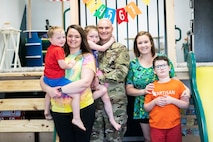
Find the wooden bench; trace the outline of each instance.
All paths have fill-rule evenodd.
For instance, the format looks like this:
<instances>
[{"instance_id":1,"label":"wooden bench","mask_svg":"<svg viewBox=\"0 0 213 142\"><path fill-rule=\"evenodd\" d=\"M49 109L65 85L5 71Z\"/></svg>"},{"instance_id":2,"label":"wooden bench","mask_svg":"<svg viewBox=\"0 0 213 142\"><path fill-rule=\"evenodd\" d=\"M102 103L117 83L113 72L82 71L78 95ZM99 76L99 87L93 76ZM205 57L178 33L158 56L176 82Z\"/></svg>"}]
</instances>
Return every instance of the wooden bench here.
<instances>
[{"instance_id":1,"label":"wooden bench","mask_svg":"<svg viewBox=\"0 0 213 142\"><path fill-rule=\"evenodd\" d=\"M36 92L42 92L39 82L40 77L42 74L42 72L8 72L10 73L5 72L4 73L0 73L0 93L11 93L32 92L32 94ZM54 142L56 141L56 136L54 128L54 125L52 120L40 119L24 119L20 120L0 120L0 132L50 132L54 132L54 139L53 137ZM18 98L18 95L17 98L6 98L0 99L0 111L40 111L44 110L44 98Z\"/></svg>"}]
</instances>

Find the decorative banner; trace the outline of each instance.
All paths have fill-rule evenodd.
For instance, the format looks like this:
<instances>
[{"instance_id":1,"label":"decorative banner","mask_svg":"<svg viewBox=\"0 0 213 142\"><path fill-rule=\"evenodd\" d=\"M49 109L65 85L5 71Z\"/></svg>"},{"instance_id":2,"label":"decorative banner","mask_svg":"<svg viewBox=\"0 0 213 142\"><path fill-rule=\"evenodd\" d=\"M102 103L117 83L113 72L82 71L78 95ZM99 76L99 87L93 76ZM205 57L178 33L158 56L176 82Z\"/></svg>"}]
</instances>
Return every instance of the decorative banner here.
<instances>
[{"instance_id":1,"label":"decorative banner","mask_svg":"<svg viewBox=\"0 0 213 142\"><path fill-rule=\"evenodd\" d=\"M91 0L83 0L83 3L86 4Z\"/></svg>"},{"instance_id":2,"label":"decorative banner","mask_svg":"<svg viewBox=\"0 0 213 142\"><path fill-rule=\"evenodd\" d=\"M108 18L113 24L115 17L115 13L116 15L118 24L122 23L123 22L128 22L128 17L127 12L131 17L133 20L137 15L142 14L142 13L138 7L135 3L136 2L131 2L128 4L127 4L125 8L121 8L117 9L118 10L112 8L108 8L106 5L101 2L101 0L82 0L85 5L86 3L87 8L89 9L91 13L94 13L93 17L94 16L98 17L100 19L104 17L104 18ZM149 5L150 1L151 0L141 0L147 5Z\"/></svg>"},{"instance_id":3,"label":"decorative banner","mask_svg":"<svg viewBox=\"0 0 213 142\"><path fill-rule=\"evenodd\" d=\"M86 5L87 7L90 11L92 14L95 10L99 9L102 4L101 0L91 0L87 1Z\"/></svg>"},{"instance_id":4,"label":"decorative banner","mask_svg":"<svg viewBox=\"0 0 213 142\"><path fill-rule=\"evenodd\" d=\"M150 4L150 0L142 0L143 3L148 6Z\"/></svg>"},{"instance_id":5,"label":"decorative banner","mask_svg":"<svg viewBox=\"0 0 213 142\"><path fill-rule=\"evenodd\" d=\"M95 13L94 16L99 17L97 18L102 19L104 15L107 8L106 5L102 4Z\"/></svg>"},{"instance_id":6,"label":"decorative banner","mask_svg":"<svg viewBox=\"0 0 213 142\"><path fill-rule=\"evenodd\" d=\"M113 25L114 22L116 10L111 8L107 8L105 12L104 18L108 18L112 23Z\"/></svg>"},{"instance_id":7,"label":"decorative banner","mask_svg":"<svg viewBox=\"0 0 213 142\"><path fill-rule=\"evenodd\" d=\"M68 0L48 0L51 1L70 1Z\"/></svg>"},{"instance_id":8,"label":"decorative banner","mask_svg":"<svg viewBox=\"0 0 213 142\"><path fill-rule=\"evenodd\" d=\"M130 2L126 7L126 11L129 13L133 20L136 16L138 16L136 15L142 14L142 13L135 3L134 2Z\"/></svg>"},{"instance_id":9,"label":"decorative banner","mask_svg":"<svg viewBox=\"0 0 213 142\"><path fill-rule=\"evenodd\" d=\"M116 12L117 20L118 24L119 24L123 22L128 22L128 18L126 12L124 8L119 8L121 9L117 9Z\"/></svg>"}]
</instances>

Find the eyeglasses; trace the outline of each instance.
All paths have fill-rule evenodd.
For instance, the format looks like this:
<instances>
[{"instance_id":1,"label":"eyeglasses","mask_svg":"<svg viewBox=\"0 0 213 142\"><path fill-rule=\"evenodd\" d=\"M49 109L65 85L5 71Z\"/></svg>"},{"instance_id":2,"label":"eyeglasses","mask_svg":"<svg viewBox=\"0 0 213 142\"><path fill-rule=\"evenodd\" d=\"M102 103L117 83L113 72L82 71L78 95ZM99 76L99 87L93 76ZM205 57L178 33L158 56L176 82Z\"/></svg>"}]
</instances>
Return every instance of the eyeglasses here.
<instances>
[{"instance_id":1,"label":"eyeglasses","mask_svg":"<svg viewBox=\"0 0 213 142\"><path fill-rule=\"evenodd\" d=\"M156 69L158 70L167 68L168 65L167 64L164 64L160 65L156 65L155 68Z\"/></svg>"}]
</instances>

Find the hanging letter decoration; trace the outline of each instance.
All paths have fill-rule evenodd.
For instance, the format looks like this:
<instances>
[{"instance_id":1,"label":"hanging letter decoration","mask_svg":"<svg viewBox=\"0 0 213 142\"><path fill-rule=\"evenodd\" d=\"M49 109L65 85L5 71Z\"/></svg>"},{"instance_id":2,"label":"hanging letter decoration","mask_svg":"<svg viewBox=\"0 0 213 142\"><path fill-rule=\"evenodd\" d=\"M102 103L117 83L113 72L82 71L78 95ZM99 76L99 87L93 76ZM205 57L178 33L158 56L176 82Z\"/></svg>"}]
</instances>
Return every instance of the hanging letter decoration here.
<instances>
[{"instance_id":1,"label":"hanging letter decoration","mask_svg":"<svg viewBox=\"0 0 213 142\"><path fill-rule=\"evenodd\" d=\"M121 9L117 9L116 13L117 19L118 24L119 24L123 22L128 22L128 19L127 14L124 8L119 8Z\"/></svg>"},{"instance_id":2,"label":"hanging letter decoration","mask_svg":"<svg viewBox=\"0 0 213 142\"><path fill-rule=\"evenodd\" d=\"M129 22L128 17L128 13L132 19L135 19L136 16L140 14L142 14L142 12L138 7L134 1L130 2L124 7L116 9L107 7L105 4L103 4L101 0L82 0L91 13L95 13L92 15L100 19L104 18L108 18L113 24L115 18L115 14L117 19L118 24L122 23L123 22ZM142 0L143 3L148 6L150 4L150 0Z\"/></svg>"},{"instance_id":3,"label":"hanging letter decoration","mask_svg":"<svg viewBox=\"0 0 213 142\"><path fill-rule=\"evenodd\" d=\"M137 15L142 14L142 13L135 3L134 2L130 2L126 7L126 10L132 18L133 20Z\"/></svg>"},{"instance_id":4,"label":"hanging letter decoration","mask_svg":"<svg viewBox=\"0 0 213 142\"><path fill-rule=\"evenodd\" d=\"M99 17L97 18L102 19L104 15L107 8L106 5L102 4L95 13L94 16Z\"/></svg>"},{"instance_id":5,"label":"hanging letter decoration","mask_svg":"<svg viewBox=\"0 0 213 142\"><path fill-rule=\"evenodd\" d=\"M112 23L113 25L114 22L116 10L112 8L107 8L105 12L104 18L108 18Z\"/></svg>"}]
</instances>

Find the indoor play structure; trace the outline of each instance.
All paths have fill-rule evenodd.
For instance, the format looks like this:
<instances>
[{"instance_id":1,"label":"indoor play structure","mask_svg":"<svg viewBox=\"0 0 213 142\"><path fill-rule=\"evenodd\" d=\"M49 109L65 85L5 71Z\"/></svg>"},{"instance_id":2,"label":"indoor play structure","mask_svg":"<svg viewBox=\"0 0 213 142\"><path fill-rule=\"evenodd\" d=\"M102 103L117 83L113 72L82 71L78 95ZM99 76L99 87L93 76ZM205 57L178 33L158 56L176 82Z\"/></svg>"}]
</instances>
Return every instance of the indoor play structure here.
<instances>
[{"instance_id":1,"label":"indoor play structure","mask_svg":"<svg viewBox=\"0 0 213 142\"><path fill-rule=\"evenodd\" d=\"M188 56L187 64L189 69L189 76L191 85L191 89L193 104L195 108L196 114L199 130L199 137L196 138L203 142L213 142L213 121L211 122L213 119L210 111L213 103L213 97L211 94L213 88L210 81L213 80L213 63L200 63L196 61L194 53L190 52ZM22 72L14 73L1 73L0 77L0 81L1 87L0 92L9 94L8 90L22 94L29 92L34 95L34 94L42 92L39 85L39 78L42 73L40 69L36 68L25 70L25 68L22 68ZM53 141L56 142L56 132L52 121L47 121L43 119L29 120L6 120L0 122L0 132L20 132L22 133L35 132L35 142L39 142L39 132L53 132ZM0 111L19 110L28 110L37 112L43 110L43 98L30 98L30 102L28 98L21 98L22 103L16 104L18 98L10 99L1 99ZM165 14L167 18L166 24L169 35L167 38L166 44L169 48L167 52L169 57L173 62L176 67L176 55L174 54L175 46L175 42L174 21L173 4L171 0L166 0L166 7L169 12ZM71 24L78 24L82 20L78 17L83 17L79 12L78 0L71 0L70 3L70 8L64 11L63 20L64 28L66 23L65 18L65 13L69 11L76 14L71 14L69 19L71 22ZM27 30L31 31L33 36L31 25L31 4L30 0L28 0L29 7L28 8L28 13L27 17L28 21ZM209 50L203 49L207 46L201 47L203 48L198 48L203 51L208 51L210 52L204 54L212 54L212 48ZM180 75L184 81L187 78L183 78L179 71L177 74L178 78ZM39 67L42 63L39 57ZM195 51L196 54L202 52ZM204 37L199 35L199 38ZM188 69L186 72L188 76ZM58 0L61 1L63 4L63 0ZM199 57L196 55L197 59ZM136 130L134 126L134 130ZM14 83L14 85L11 84Z\"/></svg>"},{"instance_id":2,"label":"indoor play structure","mask_svg":"<svg viewBox=\"0 0 213 142\"><path fill-rule=\"evenodd\" d=\"M196 63L196 59L194 54L193 52L189 52L188 57L188 59L187 63L189 71L191 87L192 95L196 112L199 129L201 142L213 142L213 134L212 136L213 130L213 117L211 109L213 106L213 94L212 96L213 88L212 84L213 76L213 64L211 63Z\"/></svg>"}]
</instances>

